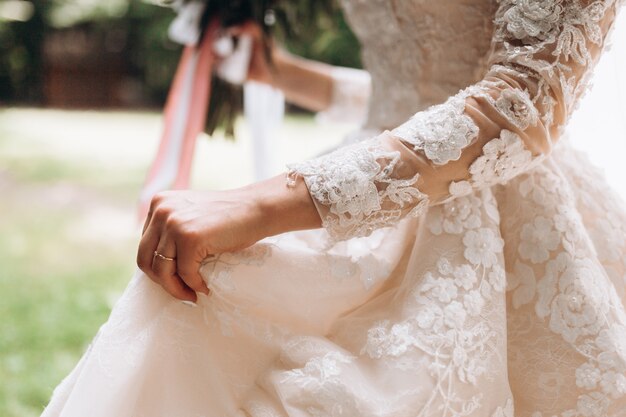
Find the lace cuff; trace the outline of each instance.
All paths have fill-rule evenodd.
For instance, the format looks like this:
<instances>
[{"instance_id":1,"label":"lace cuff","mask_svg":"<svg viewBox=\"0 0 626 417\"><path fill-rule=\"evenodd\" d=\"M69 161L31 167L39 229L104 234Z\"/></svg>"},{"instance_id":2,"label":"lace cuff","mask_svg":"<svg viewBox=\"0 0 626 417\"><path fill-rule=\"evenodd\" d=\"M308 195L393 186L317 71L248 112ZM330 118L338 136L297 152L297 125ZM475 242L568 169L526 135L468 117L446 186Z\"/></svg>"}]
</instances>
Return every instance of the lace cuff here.
<instances>
[{"instance_id":1,"label":"lace cuff","mask_svg":"<svg viewBox=\"0 0 626 417\"><path fill-rule=\"evenodd\" d=\"M369 141L343 148L321 158L289 166L291 179L297 174L303 177L316 204L324 225L334 239L341 239L366 235L376 228L392 225L408 213L418 215L425 211L427 204L438 204L488 186L505 182L531 168L549 154L585 88L592 69L601 52L621 1L613 0L547 0L543 2L521 2L514 0L501 0L495 19L496 25L491 54L489 58L490 68L483 79L449 98L446 102L417 113L404 124Z\"/></svg>"},{"instance_id":2,"label":"lace cuff","mask_svg":"<svg viewBox=\"0 0 626 417\"><path fill-rule=\"evenodd\" d=\"M407 214L417 216L423 212L428 204L428 197L417 189L418 174L406 176L406 170L402 166L400 151L386 149L379 137L353 145L341 148L327 155L301 163L289 165L288 177L291 185L296 176L302 176L316 205L324 226L334 240L338 240L369 235L374 229L394 225L399 219Z\"/></svg>"}]
</instances>

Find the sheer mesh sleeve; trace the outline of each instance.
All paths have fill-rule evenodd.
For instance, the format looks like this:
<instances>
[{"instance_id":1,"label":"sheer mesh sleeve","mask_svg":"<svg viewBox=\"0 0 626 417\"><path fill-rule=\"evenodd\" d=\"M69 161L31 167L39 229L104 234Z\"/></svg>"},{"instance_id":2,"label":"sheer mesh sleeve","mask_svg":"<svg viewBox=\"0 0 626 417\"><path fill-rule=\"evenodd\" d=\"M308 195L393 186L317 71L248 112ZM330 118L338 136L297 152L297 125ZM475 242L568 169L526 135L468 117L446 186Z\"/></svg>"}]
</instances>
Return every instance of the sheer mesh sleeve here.
<instances>
[{"instance_id":1,"label":"sheer mesh sleeve","mask_svg":"<svg viewBox=\"0 0 626 417\"><path fill-rule=\"evenodd\" d=\"M324 122L357 123L363 123L367 114L368 104L371 92L371 78L367 71L351 68L335 66L331 70L332 86L332 92L331 101L329 107L317 114L317 119Z\"/></svg>"},{"instance_id":2,"label":"sheer mesh sleeve","mask_svg":"<svg viewBox=\"0 0 626 417\"><path fill-rule=\"evenodd\" d=\"M600 55L622 0L500 0L495 19L495 26L489 58L489 70L482 80L451 97L446 102L417 113L397 128L355 145L345 147L325 156L289 166L289 180L299 175L303 177L320 213L324 226L333 238L338 240L367 235L377 228L392 225L406 215L419 215L431 204L438 204L455 197L468 194L479 188L505 182L537 163L550 152L585 88L593 67Z\"/></svg>"}]
</instances>

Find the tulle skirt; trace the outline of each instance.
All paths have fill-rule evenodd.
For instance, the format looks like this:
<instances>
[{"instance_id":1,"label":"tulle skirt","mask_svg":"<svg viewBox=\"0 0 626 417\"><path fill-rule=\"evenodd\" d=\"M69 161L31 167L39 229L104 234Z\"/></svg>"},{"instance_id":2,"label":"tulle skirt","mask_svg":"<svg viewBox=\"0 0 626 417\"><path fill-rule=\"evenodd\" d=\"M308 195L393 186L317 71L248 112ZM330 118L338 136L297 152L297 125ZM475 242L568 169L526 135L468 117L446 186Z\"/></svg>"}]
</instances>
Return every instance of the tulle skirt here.
<instances>
[{"instance_id":1,"label":"tulle skirt","mask_svg":"<svg viewBox=\"0 0 626 417\"><path fill-rule=\"evenodd\" d=\"M243 251L221 255L201 268L212 295L200 296L196 307L175 300L138 271L75 369L56 389L43 417L362 417L447 416L528 417L626 416L626 210L595 169L564 141L540 165L508 182L431 208L423 217L403 219L396 227L377 230L370 236L329 245L325 230L295 232L268 238Z\"/></svg>"}]
</instances>

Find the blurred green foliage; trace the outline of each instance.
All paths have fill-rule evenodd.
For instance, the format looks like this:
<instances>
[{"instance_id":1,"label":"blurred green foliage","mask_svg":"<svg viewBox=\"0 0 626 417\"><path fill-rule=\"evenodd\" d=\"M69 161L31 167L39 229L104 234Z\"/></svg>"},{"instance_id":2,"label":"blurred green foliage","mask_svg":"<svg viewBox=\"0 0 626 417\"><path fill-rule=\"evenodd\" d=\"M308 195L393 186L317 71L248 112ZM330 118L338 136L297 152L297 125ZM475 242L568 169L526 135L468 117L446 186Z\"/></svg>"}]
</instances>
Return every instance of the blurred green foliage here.
<instances>
[{"instance_id":1,"label":"blurred green foliage","mask_svg":"<svg viewBox=\"0 0 626 417\"><path fill-rule=\"evenodd\" d=\"M73 368L109 314L112 306L126 286L135 269L135 256L140 230L134 219L137 195L152 155L145 151L156 145L161 119L158 112L75 111L40 109L0 109L0 296L0 417L37 417L48 402L53 389ZM253 173L245 168L250 137L234 143L220 139L204 144L204 156L197 161L194 185L199 189L233 188L249 182ZM289 115L285 121L279 144L290 160L302 159L334 145L351 127L333 125L316 125L309 115Z\"/></svg>"},{"instance_id":2,"label":"blurred green foliage","mask_svg":"<svg viewBox=\"0 0 626 417\"><path fill-rule=\"evenodd\" d=\"M108 0L104 2L96 0L17 0L32 4L34 11L28 20L20 21L3 18L0 12L0 103L39 104L43 98L43 78L45 69L44 50L45 39L51 33L74 27L81 27L112 39L113 47L122 50L129 67L130 75L141 84L147 103L161 104L164 100L180 54L180 46L167 39L167 29L175 14L171 9L140 0ZM338 9L332 16L320 14L312 19L313 25L305 30L296 30L288 35L280 33L276 36L293 52L303 56L337 65L360 67L360 60L358 43ZM297 7L304 7L312 1L297 1Z\"/></svg>"}]
</instances>

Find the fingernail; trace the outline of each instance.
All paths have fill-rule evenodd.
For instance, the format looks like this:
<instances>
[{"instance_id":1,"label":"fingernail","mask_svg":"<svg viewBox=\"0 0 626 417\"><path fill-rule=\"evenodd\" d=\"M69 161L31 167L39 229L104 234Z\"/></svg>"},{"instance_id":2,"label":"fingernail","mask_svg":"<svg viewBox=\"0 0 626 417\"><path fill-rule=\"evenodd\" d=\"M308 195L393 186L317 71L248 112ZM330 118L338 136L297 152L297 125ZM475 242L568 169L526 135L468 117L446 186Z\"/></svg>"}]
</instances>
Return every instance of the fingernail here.
<instances>
[{"instance_id":1,"label":"fingernail","mask_svg":"<svg viewBox=\"0 0 626 417\"><path fill-rule=\"evenodd\" d=\"M184 300L180 302L190 307L196 307L198 306L195 302L186 300Z\"/></svg>"}]
</instances>

